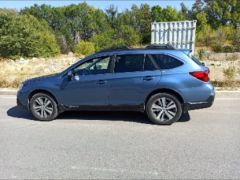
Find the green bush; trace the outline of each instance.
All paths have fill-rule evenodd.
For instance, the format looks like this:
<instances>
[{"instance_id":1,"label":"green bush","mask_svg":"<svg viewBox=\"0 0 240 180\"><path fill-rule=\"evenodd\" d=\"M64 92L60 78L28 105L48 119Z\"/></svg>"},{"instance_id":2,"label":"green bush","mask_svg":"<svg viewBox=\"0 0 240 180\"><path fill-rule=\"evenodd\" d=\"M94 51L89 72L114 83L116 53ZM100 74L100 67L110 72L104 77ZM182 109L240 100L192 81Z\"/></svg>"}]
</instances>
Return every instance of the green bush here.
<instances>
[{"instance_id":1,"label":"green bush","mask_svg":"<svg viewBox=\"0 0 240 180\"><path fill-rule=\"evenodd\" d=\"M212 45L212 49L214 52L221 53L219 52L224 52L228 53L235 52L235 47L234 46L230 44L230 45L215 44Z\"/></svg>"},{"instance_id":2,"label":"green bush","mask_svg":"<svg viewBox=\"0 0 240 180\"><path fill-rule=\"evenodd\" d=\"M233 81L235 79L237 72L237 71L234 67L230 67L223 70L223 72L225 77L227 81Z\"/></svg>"},{"instance_id":3,"label":"green bush","mask_svg":"<svg viewBox=\"0 0 240 180\"><path fill-rule=\"evenodd\" d=\"M49 28L45 21L39 21L34 17L30 15L21 15L9 13L0 13L0 56L4 57L13 58L17 58L21 56L24 57L47 57L56 55L60 52L54 36L49 29Z\"/></svg>"},{"instance_id":4,"label":"green bush","mask_svg":"<svg viewBox=\"0 0 240 180\"><path fill-rule=\"evenodd\" d=\"M204 49L200 49L198 53L199 59L202 60L203 60L206 55L206 50Z\"/></svg>"},{"instance_id":5,"label":"green bush","mask_svg":"<svg viewBox=\"0 0 240 180\"><path fill-rule=\"evenodd\" d=\"M95 52L95 48L94 43L90 42L82 41L76 45L74 49L74 52L77 54L81 54L86 56L94 53Z\"/></svg>"},{"instance_id":6,"label":"green bush","mask_svg":"<svg viewBox=\"0 0 240 180\"><path fill-rule=\"evenodd\" d=\"M199 31L197 31L196 36L196 45L199 46L210 46L211 43L214 36L214 32L215 33L213 29L208 25L205 25L207 26L203 26L205 27Z\"/></svg>"},{"instance_id":7,"label":"green bush","mask_svg":"<svg viewBox=\"0 0 240 180\"><path fill-rule=\"evenodd\" d=\"M212 84L216 87L221 87L225 89L228 88L226 89L230 88L228 89L237 88L235 87L239 88L240 86L240 81L236 80L237 81L218 81L214 80L216 81L211 81Z\"/></svg>"},{"instance_id":8,"label":"green bush","mask_svg":"<svg viewBox=\"0 0 240 180\"><path fill-rule=\"evenodd\" d=\"M139 33L134 31L134 29L130 26L125 25L121 25L118 30L115 30L111 29L103 33L95 35L89 40L94 43L97 51L100 50L114 47L127 46L139 45L141 39Z\"/></svg>"},{"instance_id":9,"label":"green bush","mask_svg":"<svg viewBox=\"0 0 240 180\"><path fill-rule=\"evenodd\" d=\"M233 45L235 49L235 52L240 52L240 29L235 29L234 33L232 34L231 39Z\"/></svg>"},{"instance_id":10,"label":"green bush","mask_svg":"<svg viewBox=\"0 0 240 180\"><path fill-rule=\"evenodd\" d=\"M197 32L196 37L196 45L199 46L206 46L211 47L214 52L235 52L240 51L240 45L239 47L240 41L240 30L235 28L231 26L220 26L218 29L214 30L208 25L205 25L204 28L200 29L201 30Z\"/></svg>"},{"instance_id":11,"label":"green bush","mask_svg":"<svg viewBox=\"0 0 240 180\"><path fill-rule=\"evenodd\" d=\"M210 45L212 47L213 51L218 52L235 52L236 50L236 46L233 42L233 41L235 38L236 31L233 27L229 26L222 26L215 31L212 39Z\"/></svg>"},{"instance_id":12,"label":"green bush","mask_svg":"<svg viewBox=\"0 0 240 180\"><path fill-rule=\"evenodd\" d=\"M114 33L119 37L117 38L119 38L123 40L124 40L124 44L126 44L128 46L137 45L139 44L141 39L139 33L134 30L131 26L127 25L122 25L119 27L119 31Z\"/></svg>"}]
</instances>

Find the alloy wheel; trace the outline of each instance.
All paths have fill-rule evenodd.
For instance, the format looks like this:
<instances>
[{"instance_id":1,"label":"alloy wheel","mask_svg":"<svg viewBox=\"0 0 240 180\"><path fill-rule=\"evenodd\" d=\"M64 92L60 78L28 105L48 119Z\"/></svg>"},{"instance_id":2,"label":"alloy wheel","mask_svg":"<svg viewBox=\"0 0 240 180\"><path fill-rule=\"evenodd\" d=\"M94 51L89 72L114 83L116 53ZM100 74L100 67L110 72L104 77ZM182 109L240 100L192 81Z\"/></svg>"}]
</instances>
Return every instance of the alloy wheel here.
<instances>
[{"instance_id":1,"label":"alloy wheel","mask_svg":"<svg viewBox=\"0 0 240 180\"><path fill-rule=\"evenodd\" d=\"M156 99L152 104L151 109L152 113L156 119L157 119L162 122L169 121L173 119L176 116L177 112L177 106L175 102L171 99L167 97L163 97Z\"/></svg>"},{"instance_id":2,"label":"alloy wheel","mask_svg":"<svg viewBox=\"0 0 240 180\"><path fill-rule=\"evenodd\" d=\"M47 97L41 96L37 98L34 101L33 106L33 110L39 117L43 118L47 118L53 114L53 105L52 101Z\"/></svg>"}]
</instances>

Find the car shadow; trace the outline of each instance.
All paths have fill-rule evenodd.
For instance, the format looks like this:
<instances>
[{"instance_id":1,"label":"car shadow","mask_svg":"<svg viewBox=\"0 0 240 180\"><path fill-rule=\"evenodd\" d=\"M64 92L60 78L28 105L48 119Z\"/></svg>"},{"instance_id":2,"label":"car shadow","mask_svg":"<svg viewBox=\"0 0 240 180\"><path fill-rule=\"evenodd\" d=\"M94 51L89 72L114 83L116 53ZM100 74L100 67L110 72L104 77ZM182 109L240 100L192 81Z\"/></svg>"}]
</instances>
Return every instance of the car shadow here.
<instances>
[{"instance_id":1,"label":"car shadow","mask_svg":"<svg viewBox=\"0 0 240 180\"><path fill-rule=\"evenodd\" d=\"M186 113L183 112L181 117L180 117L179 121L176 122L186 122L191 120L191 118L189 112L184 112Z\"/></svg>"},{"instance_id":2,"label":"car shadow","mask_svg":"<svg viewBox=\"0 0 240 180\"><path fill-rule=\"evenodd\" d=\"M151 124L151 122L149 122L147 118L143 113L135 112L131 112L113 111L109 112L103 111L68 111L63 113L58 116L58 120L74 119L81 120L93 120L112 121L124 121L148 124Z\"/></svg>"},{"instance_id":3,"label":"car shadow","mask_svg":"<svg viewBox=\"0 0 240 180\"><path fill-rule=\"evenodd\" d=\"M20 118L30 120L35 120L31 113L25 110L23 110L17 106L15 106L7 110L7 115L11 117L18 118Z\"/></svg>"},{"instance_id":4,"label":"car shadow","mask_svg":"<svg viewBox=\"0 0 240 180\"><path fill-rule=\"evenodd\" d=\"M62 113L58 116L57 120L93 120L114 121L126 121L140 123L148 124L152 124L144 113L134 112L128 112L113 111L109 112L99 111L69 111ZM32 115L30 112L21 109L16 106L13 107L7 110L7 115L11 117L24 119L31 120L36 120ZM190 118L189 113L184 113L178 122L186 122L190 120Z\"/></svg>"}]
</instances>

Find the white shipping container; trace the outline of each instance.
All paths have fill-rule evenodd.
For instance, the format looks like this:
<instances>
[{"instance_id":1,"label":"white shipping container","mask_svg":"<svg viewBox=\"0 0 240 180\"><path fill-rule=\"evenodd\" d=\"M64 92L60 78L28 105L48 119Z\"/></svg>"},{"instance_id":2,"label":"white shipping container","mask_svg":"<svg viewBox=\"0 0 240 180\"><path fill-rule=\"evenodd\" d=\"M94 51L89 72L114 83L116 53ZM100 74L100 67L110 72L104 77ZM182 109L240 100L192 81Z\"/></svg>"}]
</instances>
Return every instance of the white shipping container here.
<instances>
[{"instance_id":1,"label":"white shipping container","mask_svg":"<svg viewBox=\"0 0 240 180\"><path fill-rule=\"evenodd\" d=\"M169 44L173 46L178 49L189 49L193 51L191 52L194 52L195 42L196 20L192 21L184 21L164 22L153 22L151 25L151 44L160 44L158 45L165 44Z\"/></svg>"}]
</instances>

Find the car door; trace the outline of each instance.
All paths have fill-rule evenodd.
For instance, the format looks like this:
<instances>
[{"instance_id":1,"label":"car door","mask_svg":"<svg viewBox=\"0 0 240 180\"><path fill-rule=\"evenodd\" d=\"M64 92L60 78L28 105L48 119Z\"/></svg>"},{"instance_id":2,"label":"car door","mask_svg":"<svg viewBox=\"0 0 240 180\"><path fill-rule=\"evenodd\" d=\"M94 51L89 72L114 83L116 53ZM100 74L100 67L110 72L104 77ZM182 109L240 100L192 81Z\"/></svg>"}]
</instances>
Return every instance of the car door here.
<instances>
[{"instance_id":1,"label":"car door","mask_svg":"<svg viewBox=\"0 0 240 180\"><path fill-rule=\"evenodd\" d=\"M111 71L112 57L110 56L103 56L105 57L100 57L88 60L88 61L76 67L72 70L73 74L73 78L66 83L65 84L61 91L61 95L63 100L63 104L67 106L106 106L108 103L108 85L105 80L109 76L111 75Z\"/></svg>"},{"instance_id":2,"label":"car door","mask_svg":"<svg viewBox=\"0 0 240 180\"><path fill-rule=\"evenodd\" d=\"M110 90L109 97L109 104L114 107L115 106L123 106L127 105L132 106L137 106L142 105L148 93L155 87L161 76L161 71L155 69L153 70L148 70L144 71L144 66L145 54L123 54L121 55L116 55L115 57L114 72L108 82Z\"/></svg>"}]
</instances>

